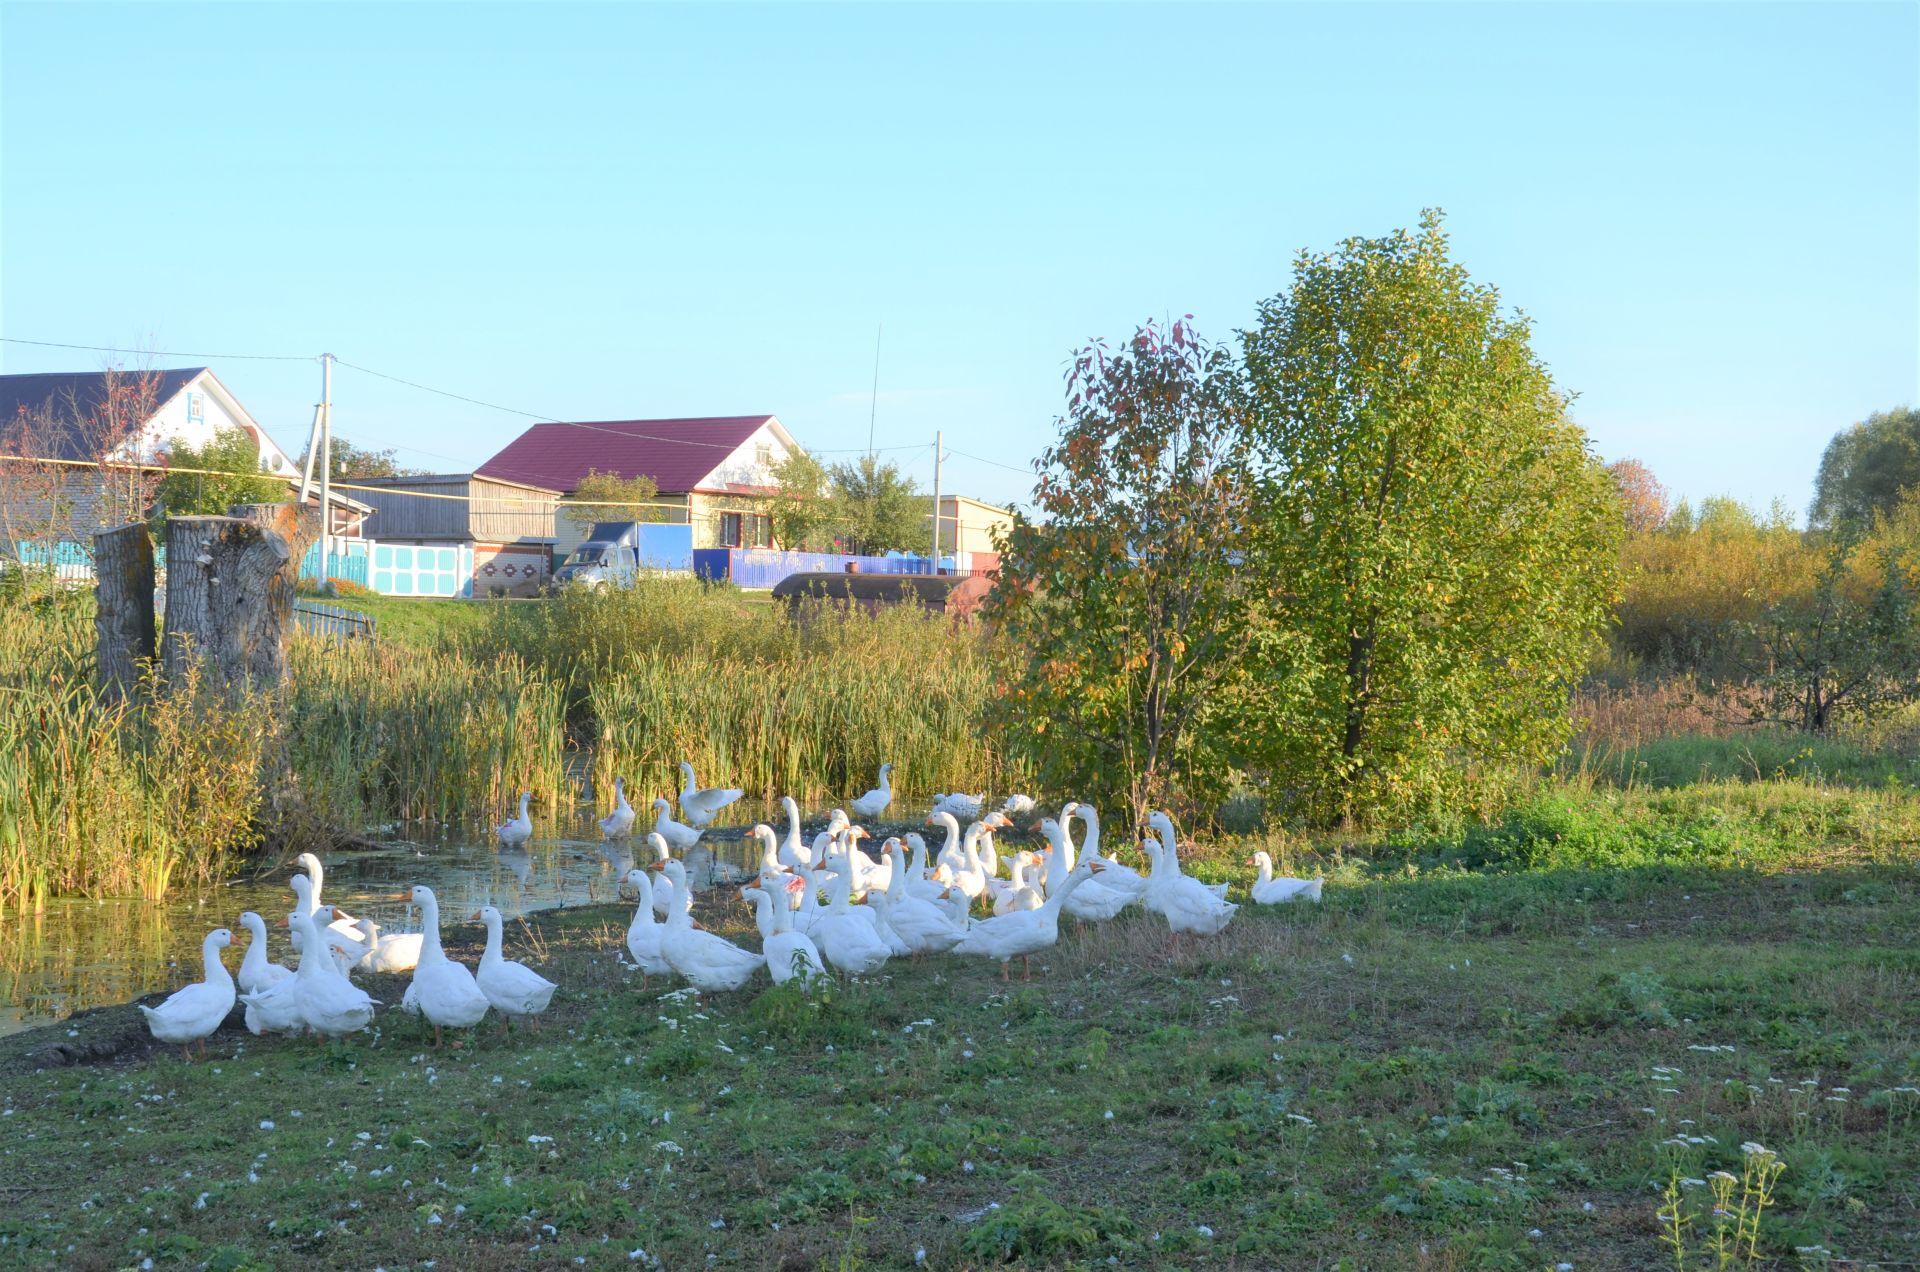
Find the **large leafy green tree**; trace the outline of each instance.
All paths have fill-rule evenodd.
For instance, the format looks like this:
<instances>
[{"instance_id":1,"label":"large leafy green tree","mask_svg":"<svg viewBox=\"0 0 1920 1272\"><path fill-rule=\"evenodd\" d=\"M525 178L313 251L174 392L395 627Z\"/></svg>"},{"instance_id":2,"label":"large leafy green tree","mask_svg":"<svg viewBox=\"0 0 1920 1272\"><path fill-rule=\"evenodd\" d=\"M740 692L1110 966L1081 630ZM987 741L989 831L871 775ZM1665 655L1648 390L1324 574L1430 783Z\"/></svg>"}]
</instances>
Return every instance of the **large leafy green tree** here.
<instances>
[{"instance_id":1,"label":"large leafy green tree","mask_svg":"<svg viewBox=\"0 0 1920 1272\"><path fill-rule=\"evenodd\" d=\"M1235 700L1249 694L1257 662L1248 656L1272 635L1256 576L1245 567L1253 508L1247 462L1247 402L1238 368L1228 351L1197 340L1184 320L1164 331L1149 325L1116 353L1099 344L1077 351L1068 374L1068 409L1057 444L1043 454L1033 500L1039 520L1016 513L988 610L1010 662L998 707L1008 738L1049 789L1093 799L1123 798L1138 814L1148 802L1204 807L1229 778Z\"/></svg>"},{"instance_id":2,"label":"large leafy green tree","mask_svg":"<svg viewBox=\"0 0 1920 1272\"><path fill-rule=\"evenodd\" d=\"M1810 520L1819 527L1864 526L1894 509L1904 491L1920 489L1920 410L1901 408L1874 414L1835 435L1826 449L1818 473Z\"/></svg>"},{"instance_id":3,"label":"large leafy green tree","mask_svg":"<svg viewBox=\"0 0 1920 1272\"><path fill-rule=\"evenodd\" d=\"M166 463L170 471L159 482L156 501L157 521L169 516L224 515L235 504L285 502L291 498L287 481L263 473L257 442L240 428L221 428L202 446L174 445Z\"/></svg>"},{"instance_id":4,"label":"large leafy green tree","mask_svg":"<svg viewBox=\"0 0 1920 1272\"><path fill-rule=\"evenodd\" d=\"M780 492L767 500L776 544L788 550L818 550L830 547L833 529L839 514L833 499L832 477L825 467L804 451L794 450L770 469Z\"/></svg>"},{"instance_id":5,"label":"large leafy green tree","mask_svg":"<svg viewBox=\"0 0 1920 1272\"><path fill-rule=\"evenodd\" d=\"M1245 342L1261 477L1258 566L1284 595L1284 623L1304 641L1288 671L1312 691L1305 707L1267 732L1262 747L1274 781L1321 817L1438 816L1460 811L1475 773L1546 760L1570 735L1569 692L1589 660L1615 594L1622 518L1618 494L1532 348L1525 319L1501 315L1498 295L1451 260L1439 213L1428 212L1417 231L1343 242L1333 253L1299 255L1291 289L1265 303Z\"/></svg>"},{"instance_id":6,"label":"large leafy green tree","mask_svg":"<svg viewBox=\"0 0 1920 1272\"><path fill-rule=\"evenodd\" d=\"M658 521L665 515L665 510L648 506L658 495L656 483L644 474L627 479L611 471L592 470L583 476L561 505L562 515L584 534L597 522Z\"/></svg>"},{"instance_id":7,"label":"large leafy green tree","mask_svg":"<svg viewBox=\"0 0 1920 1272\"><path fill-rule=\"evenodd\" d=\"M894 464L867 453L854 462L835 464L831 470L838 506L837 527L849 551L858 554L880 554L889 550L922 551L930 545L931 527L928 510L914 482Z\"/></svg>"}]
</instances>

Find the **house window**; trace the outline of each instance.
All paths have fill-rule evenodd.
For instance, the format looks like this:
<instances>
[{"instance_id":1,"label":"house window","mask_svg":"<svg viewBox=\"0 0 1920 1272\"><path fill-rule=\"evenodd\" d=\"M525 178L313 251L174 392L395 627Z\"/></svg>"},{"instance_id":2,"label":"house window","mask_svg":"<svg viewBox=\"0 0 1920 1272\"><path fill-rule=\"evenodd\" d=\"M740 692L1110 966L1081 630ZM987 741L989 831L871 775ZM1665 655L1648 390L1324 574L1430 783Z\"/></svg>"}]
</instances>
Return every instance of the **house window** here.
<instances>
[{"instance_id":1,"label":"house window","mask_svg":"<svg viewBox=\"0 0 1920 1272\"><path fill-rule=\"evenodd\" d=\"M743 543L743 514L735 512L721 513L720 522L720 539L722 547L733 548L741 547Z\"/></svg>"}]
</instances>

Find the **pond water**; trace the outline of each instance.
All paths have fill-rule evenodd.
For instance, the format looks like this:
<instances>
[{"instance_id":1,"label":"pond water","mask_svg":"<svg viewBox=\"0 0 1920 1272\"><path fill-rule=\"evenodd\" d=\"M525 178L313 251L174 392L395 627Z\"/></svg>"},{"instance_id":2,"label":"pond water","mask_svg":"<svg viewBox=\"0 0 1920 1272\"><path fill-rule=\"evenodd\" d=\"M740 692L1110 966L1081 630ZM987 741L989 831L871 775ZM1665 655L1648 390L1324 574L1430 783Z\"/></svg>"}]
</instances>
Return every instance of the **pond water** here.
<instances>
[{"instance_id":1,"label":"pond water","mask_svg":"<svg viewBox=\"0 0 1920 1272\"><path fill-rule=\"evenodd\" d=\"M281 919L293 907L293 895L286 885L293 862L257 862L255 870L207 892L176 891L160 904L125 898L55 900L41 913L0 918L0 1036L51 1023L84 1009L121 1003L154 990L176 988L200 976L200 947L206 931L223 925L234 930L236 943L226 962L235 970L247 939L237 916L251 908L269 924L270 957L294 964ZM418 930L398 896L417 883L434 888L449 926L490 902L509 918L549 907L619 901L619 884L645 847L645 819L630 840L604 843L594 817L583 810L576 820L536 820L534 840L524 850L501 849L490 832L470 829L434 833L419 827L391 827L372 834L380 847L337 852L324 857L323 900L393 931ZM740 802L727 811L736 824L712 827L686 859L695 888L736 884L750 874L759 850L744 838L748 826L763 820L784 830L779 807Z\"/></svg>"}]
</instances>

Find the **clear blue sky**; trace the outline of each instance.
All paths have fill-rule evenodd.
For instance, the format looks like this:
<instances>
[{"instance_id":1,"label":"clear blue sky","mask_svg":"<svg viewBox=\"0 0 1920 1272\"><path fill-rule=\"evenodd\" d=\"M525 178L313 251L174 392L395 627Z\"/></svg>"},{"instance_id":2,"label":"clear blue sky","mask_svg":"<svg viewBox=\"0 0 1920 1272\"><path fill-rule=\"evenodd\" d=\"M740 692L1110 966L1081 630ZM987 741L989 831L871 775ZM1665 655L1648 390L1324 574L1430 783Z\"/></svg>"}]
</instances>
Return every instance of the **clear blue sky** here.
<instances>
[{"instance_id":1,"label":"clear blue sky","mask_svg":"<svg viewBox=\"0 0 1920 1272\"><path fill-rule=\"evenodd\" d=\"M1920 7L1893 4L1106 7L179 6L23 5L0 7L0 335L214 353L319 353L559 419L774 411L812 448L865 447L876 324L884 324L877 434L925 482L936 428L958 449L1023 468L1051 436L1069 348L1151 317L1193 312L1204 332L1226 338L1287 282L1294 252L1414 223L1423 205L1446 208L1458 258L1537 321L1537 345L1605 457L1643 457L1678 493L1806 503L1817 456L1833 431L1874 409L1920 400ZM523 421L344 370L336 376L337 432L426 466L472 465L516 434ZM318 389L314 365L212 359L219 374L288 447L300 446ZM1027 494L1021 474L956 456L946 485L1001 501ZM3 346L3 369L94 368L102 355Z\"/></svg>"}]
</instances>

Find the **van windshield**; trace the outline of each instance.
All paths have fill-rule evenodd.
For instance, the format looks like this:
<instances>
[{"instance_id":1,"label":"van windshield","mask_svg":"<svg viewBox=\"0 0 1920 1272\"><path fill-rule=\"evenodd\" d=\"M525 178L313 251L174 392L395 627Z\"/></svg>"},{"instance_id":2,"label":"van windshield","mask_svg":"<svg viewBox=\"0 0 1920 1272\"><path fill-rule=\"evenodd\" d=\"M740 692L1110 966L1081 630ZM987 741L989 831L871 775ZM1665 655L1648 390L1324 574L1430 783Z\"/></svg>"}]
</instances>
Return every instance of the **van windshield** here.
<instances>
[{"instance_id":1,"label":"van windshield","mask_svg":"<svg viewBox=\"0 0 1920 1272\"><path fill-rule=\"evenodd\" d=\"M600 545L583 545L574 551L564 564L571 565L585 565L597 563L602 559L604 552L604 547Z\"/></svg>"}]
</instances>

